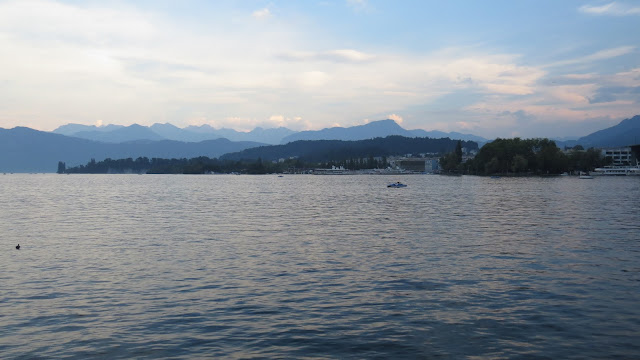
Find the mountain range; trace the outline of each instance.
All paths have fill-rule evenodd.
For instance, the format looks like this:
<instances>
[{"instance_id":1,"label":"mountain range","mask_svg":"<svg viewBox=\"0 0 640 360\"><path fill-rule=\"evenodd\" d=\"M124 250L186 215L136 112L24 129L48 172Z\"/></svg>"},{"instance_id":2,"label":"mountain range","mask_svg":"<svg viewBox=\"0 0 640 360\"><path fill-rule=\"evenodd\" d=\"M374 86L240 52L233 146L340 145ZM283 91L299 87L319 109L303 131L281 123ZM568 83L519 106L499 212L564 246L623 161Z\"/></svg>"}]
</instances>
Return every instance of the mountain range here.
<instances>
[{"instance_id":1,"label":"mountain range","mask_svg":"<svg viewBox=\"0 0 640 360\"><path fill-rule=\"evenodd\" d=\"M394 121L389 119L385 120L374 121L364 125L349 127L335 127L314 131L304 131L298 132L282 127L270 129L265 129L258 127L249 132L241 132L231 129L215 129L209 125L191 126L184 128L179 128L171 124L154 124L149 127L134 124L130 126L112 125L101 127L76 124L68 124L55 129L53 133L109 143L118 143L137 140L171 140L187 142L196 142L221 138L225 138L232 141L252 141L275 145L300 140L362 140L395 135L410 137L450 138L460 140L467 140L485 144L488 140L478 136L454 132L448 133L439 131L411 130L404 129Z\"/></svg>"},{"instance_id":2,"label":"mountain range","mask_svg":"<svg viewBox=\"0 0 640 360\"><path fill-rule=\"evenodd\" d=\"M191 158L201 156L218 157L226 153L234 152L267 144L252 142L235 142L222 138L191 143L168 140L153 141L149 140L140 140L118 143L106 143L35 130L23 127L17 127L12 129L0 129L0 172L56 172L58 161L63 161L69 166L75 166L88 163L92 158L99 161L109 158L115 159L144 157L153 158Z\"/></svg>"},{"instance_id":3,"label":"mountain range","mask_svg":"<svg viewBox=\"0 0 640 360\"><path fill-rule=\"evenodd\" d=\"M53 133L108 143L119 143L140 140L148 140L152 141L169 140L185 142L197 142L222 138L232 141L250 141L273 145L282 144L300 140L337 140L350 141L363 140L394 135L409 137L447 138L459 140L474 141L481 146L490 140L479 136L457 132L427 131L421 129L409 130L403 128L393 120L387 119L371 122L364 125L349 127L334 127L322 129L297 132L283 127L268 129L258 127L249 132L242 132L231 129L215 129L209 125L193 126L179 128L171 124L154 124L149 127L135 124L129 126L115 125L109 125L102 127L74 124L68 124L55 129ZM637 115L609 128L598 131L583 137L552 138L560 146L574 146L579 144L586 148L593 147L626 146L640 143L640 115Z\"/></svg>"},{"instance_id":4,"label":"mountain range","mask_svg":"<svg viewBox=\"0 0 640 360\"><path fill-rule=\"evenodd\" d=\"M435 139L443 138L447 138L458 140L474 141L480 143L486 143L488 140L479 136L454 132L447 133L439 131L427 131L419 129L415 130L406 130L399 125L393 120L388 119L386 120L374 121L367 124L345 128L341 127L335 127L314 131L303 131L291 134L282 139L281 144L285 144L291 142L301 140L334 140L351 141L371 139L379 137L384 137L392 135L398 135L406 137L427 137Z\"/></svg>"},{"instance_id":5,"label":"mountain range","mask_svg":"<svg viewBox=\"0 0 640 360\"><path fill-rule=\"evenodd\" d=\"M250 132L240 132L230 129L214 129L208 125L187 127L182 129L170 124L155 124L149 127L134 124L130 126L112 125L101 127L73 124L64 125L51 132L44 132L22 127L10 129L0 129L0 172L55 172L59 160L70 166L85 164L92 158L96 160L145 157L152 158L189 158L201 156L214 157L270 144L284 144L300 141L329 140L356 141L397 135L413 138L446 138L476 142L480 145L490 140L477 136L466 134L404 129L393 120L380 120L363 125L345 128L336 127L313 131L295 132L285 128L267 129L257 128ZM640 144L640 114L609 128L598 131L577 140L557 141L558 146L608 147L625 146ZM260 141L247 141L253 139Z\"/></svg>"},{"instance_id":6,"label":"mountain range","mask_svg":"<svg viewBox=\"0 0 640 360\"><path fill-rule=\"evenodd\" d=\"M149 127L135 124L129 126L115 125L110 125L103 127L75 124L69 124L58 127L53 133L109 143L118 143L136 140L170 140L186 142L197 142L222 138L232 141L250 141L271 144L279 144L283 138L296 132L286 128L265 129L258 127L249 132L241 132L231 129L215 129L209 125L195 126L189 126L185 128L180 128L168 123L163 124L157 123Z\"/></svg>"}]
</instances>

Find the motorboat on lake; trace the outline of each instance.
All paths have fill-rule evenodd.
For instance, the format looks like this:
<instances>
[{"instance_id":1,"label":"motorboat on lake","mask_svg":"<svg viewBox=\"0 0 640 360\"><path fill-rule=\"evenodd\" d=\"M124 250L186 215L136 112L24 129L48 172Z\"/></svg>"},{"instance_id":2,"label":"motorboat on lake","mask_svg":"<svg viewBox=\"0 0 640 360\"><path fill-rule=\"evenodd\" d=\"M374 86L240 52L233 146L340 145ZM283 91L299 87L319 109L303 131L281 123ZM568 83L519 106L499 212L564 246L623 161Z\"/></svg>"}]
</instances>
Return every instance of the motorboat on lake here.
<instances>
[{"instance_id":1,"label":"motorboat on lake","mask_svg":"<svg viewBox=\"0 0 640 360\"><path fill-rule=\"evenodd\" d=\"M579 178L582 179L593 179L593 175L592 177L588 172L580 172Z\"/></svg>"},{"instance_id":2,"label":"motorboat on lake","mask_svg":"<svg viewBox=\"0 0 640 360\"><path fill-rule=\"evenodd\" d=\"M388 188L398 188L407 187L407 185L405 184L399 183L401 182L395 182L397 183L392 183L387 185Z\"/></svg>"}]
</instances>

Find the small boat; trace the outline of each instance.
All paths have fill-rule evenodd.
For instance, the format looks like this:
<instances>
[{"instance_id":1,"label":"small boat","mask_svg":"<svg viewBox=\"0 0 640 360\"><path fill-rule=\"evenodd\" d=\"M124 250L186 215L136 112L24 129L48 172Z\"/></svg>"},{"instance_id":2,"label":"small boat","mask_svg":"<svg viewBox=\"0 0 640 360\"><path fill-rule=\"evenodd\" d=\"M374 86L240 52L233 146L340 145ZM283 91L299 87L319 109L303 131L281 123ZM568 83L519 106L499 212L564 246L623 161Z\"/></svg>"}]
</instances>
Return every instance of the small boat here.
<instances>
[{"instance_id":1,"label":"small boat","mask_svg":"<svg viewBox=\"0 0 640 360\"><path fill-rule=\"evenodd\" d=\"M593 176L589 175L589 173L581 172L579 176L580 179L593 179Z\"/></svg>"},{"instance_id":2,"label":"small boat","mask_svg":"<svg viewBox=\"0 0 640 360\"><path fill-rule=\"evenodd\" d=\"M398 188L407 187L407 185L405 184L399 183L401 182L395 182L397 183L392 183L387 185L388 188Z\"/></svg>"}]
</instances>

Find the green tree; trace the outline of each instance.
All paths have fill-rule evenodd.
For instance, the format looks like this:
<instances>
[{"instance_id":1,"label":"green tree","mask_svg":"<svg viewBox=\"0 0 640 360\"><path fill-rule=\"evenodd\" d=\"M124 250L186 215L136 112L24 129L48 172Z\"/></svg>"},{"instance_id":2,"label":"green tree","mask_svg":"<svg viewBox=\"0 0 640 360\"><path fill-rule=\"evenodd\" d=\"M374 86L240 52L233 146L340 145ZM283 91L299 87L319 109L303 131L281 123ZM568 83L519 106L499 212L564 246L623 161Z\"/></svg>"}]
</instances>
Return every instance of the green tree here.
<instances>
[{"instance_id":1,"label":"green tree","mask_svg":"<svg viewBox=\"0 0 640 360\"><path fill-rule=\"evenodd\" d=\"M528 161L523 155L519 154L518 154L513 157L511 164L511 171L515 173L519 173L527 171Z\"/></svg>"},{"instance_id":2,"label":"green tree","mask_svg":"<svg viewBox=\"0 0 640 360\"><path fill-rule=\"evenodd\" d=\"M466 166L469 170L478 174L515 173L533 172L540 174L555 174L566 171L569 162L567 157L560 150L553 141L546 139L522 139L518 138L508 139L498 139L484 145L474 159L468 162Z\"/></svg>"},{"instance_id":3,"label":"green tree","mask_svg":"<svg viewBox=\"0 0 640 360\"><path fill-rule=\"evenodd\" d=\"M462 141L458 140L455 150L455 154L456 156L455 161L456 159L456 165L457 165L461 164L462 160L462 155L463 155L462 151L462 147L461 142Z\"/></svg>"},{"instance_id":4,"label":"green tree","mask_svg":"<svg viewBox=\"0 0 640 360\"><path fill-rule=\"evenodd\" d=\"M492 174L497 173L500 171L500 162L497 157L493 157L490 161L485 164L484 165L484 172L488 174Z\"/></svg>"}]
</instances>

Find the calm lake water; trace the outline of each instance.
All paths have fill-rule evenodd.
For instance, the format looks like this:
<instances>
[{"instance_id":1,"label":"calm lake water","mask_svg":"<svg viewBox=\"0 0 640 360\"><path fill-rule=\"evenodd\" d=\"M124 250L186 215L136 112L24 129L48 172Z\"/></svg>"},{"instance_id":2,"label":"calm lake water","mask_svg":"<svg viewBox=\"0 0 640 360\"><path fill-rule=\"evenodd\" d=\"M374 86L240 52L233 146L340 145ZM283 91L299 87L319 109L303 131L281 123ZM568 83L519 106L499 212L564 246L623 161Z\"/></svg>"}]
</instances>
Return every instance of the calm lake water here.
<instances>
[{"instance_id":1,"label":"calm lake water","mask_svg":"<svg viewBox=\"0 0 640 360\"><path fill-rule=\"evenodd\" d=\"M640 358L640 177L581 180L575 177L493 179L480 177L410 176L290 176L38 175L0 175L0 355L4 359L55 358L99 359L212 358L496 358L525 359ZM408 188L387 189L387 182L404 181Z\"/></svg>"}]
</instances>

